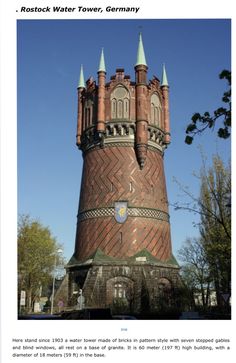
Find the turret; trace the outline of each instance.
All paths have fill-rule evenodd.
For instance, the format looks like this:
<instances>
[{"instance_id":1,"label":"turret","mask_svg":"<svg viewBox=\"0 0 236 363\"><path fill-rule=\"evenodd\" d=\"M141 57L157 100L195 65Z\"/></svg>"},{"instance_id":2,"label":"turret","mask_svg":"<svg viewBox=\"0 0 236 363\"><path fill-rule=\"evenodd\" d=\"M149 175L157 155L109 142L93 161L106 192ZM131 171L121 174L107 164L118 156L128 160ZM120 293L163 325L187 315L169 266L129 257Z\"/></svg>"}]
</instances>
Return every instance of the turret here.
<instances>
[{"instance_id":1,"label":"turret","mask_svg":"<svg viewBox=\"0 0 236 363\"><path fill-rule=\"evenodd\" d=\"M97 132L102 135L105 131L105 92L106 72L104 54L103 49L102 49L99 66L98 73L98 108L97 127Z\"/></svg>"},{"instance_id":2,"label":"turret","mask_svg":"<svg viewBox=\"0 0 236 363\"><path fill-rule=\"evenodd\" d=\"M83 98L82 94L85 88L85 84L83 70L83 66L81 65L79 82L78 85L77 89L78 93L78 105L77 122L77 126L76 143L78 147L81 143L82 128L83 112Z\"/></svg>"},{"instance_id":3,"label":"turret","mask_svg":"<svg viewBox=\"0 0 236 363\"><path fill-rule=\"evenodd\" d=\"M147 67L145 55L143 46L141 32L139 38L139 42L137 56L137 61L135 66L136 82L136 128L135 143L137 159L141 169L143 168L145 161L147 152L148 140L148 134L147 107L146 103L147 87L147 71L148 67Z\"/></svg>"},{"instance_id":4,"label":"turret","mask_svg":"<svg viewBox=\"0 0 236 363\"><path fill-rule=\"evenodd\" d=\"M165 144L169 144L170 142L170 130L169 111L169 88L166 71L165 66L163 63L162 83L161 86L163 97L164 103L163 101L164 115L164 129L165 135L164 140Z\"/></svg>"}]
</instances>

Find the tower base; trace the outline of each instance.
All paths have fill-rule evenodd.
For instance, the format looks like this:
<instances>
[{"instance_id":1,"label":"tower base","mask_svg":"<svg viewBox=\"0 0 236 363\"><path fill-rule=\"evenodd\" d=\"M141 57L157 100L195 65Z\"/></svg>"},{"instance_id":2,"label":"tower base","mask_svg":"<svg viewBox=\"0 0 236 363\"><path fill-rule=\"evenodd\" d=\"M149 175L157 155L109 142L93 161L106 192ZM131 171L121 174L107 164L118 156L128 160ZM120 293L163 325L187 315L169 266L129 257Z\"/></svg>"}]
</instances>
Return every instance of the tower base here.
<instances>
[{"instance_id":1,"label":"tower base","mask_svg":"<svg viewBox=\"0 0 236 363\"><path fill-rule=\"evenodd\" d=\"M90 258L85 261L79 262L73 256L67 266L67 271L69 276L68 301L69 306L77 306L89 308L110 308L113 314L129 314L156 313L178 308L178 291L181 285L179 274L179 267L174 257L165 262L159 261L152 256L147 250L142 250L137 254L124 260L119 260L106 255L99 249Z\"/></svg>"}]
</instances>

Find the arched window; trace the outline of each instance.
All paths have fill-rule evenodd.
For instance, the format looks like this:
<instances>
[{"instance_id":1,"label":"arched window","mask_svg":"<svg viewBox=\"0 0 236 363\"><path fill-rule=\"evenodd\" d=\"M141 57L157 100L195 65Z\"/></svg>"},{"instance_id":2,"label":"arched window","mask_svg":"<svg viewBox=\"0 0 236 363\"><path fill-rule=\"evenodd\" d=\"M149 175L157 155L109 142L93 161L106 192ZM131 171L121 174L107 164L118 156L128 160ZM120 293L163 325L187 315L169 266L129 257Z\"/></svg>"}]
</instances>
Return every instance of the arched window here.
<instances>
[{"instance_id":1,"label":"arched window","mask_svg":"<svg viewBox=\"0 0 236 363\"><path fill-rule=\"evenodd\" d=\"M155 92L151 97L151 124L152 124L158 127L161 127L161 105L160 100L157 94Z\"/></svg>"},{"instance_id":2,"label":"arched window","mask_svg":"<svg viewBox=\"0 0 236 363\"><path fill-rule=\"evenodd\" d=\"M122 119L123 117L123 105L124 107L123 102L123 100L118 100L117 103L117 107L118 105L117 110L117 118Z\"/></svg>"},{"instance_id":3,"label":"arched window","mask_svg":"<svg viewBox=\"0 0 236 363\"><path fill-rule=\"evenodd\" d=\"M125 119L129 118L129 100L130 99L126 98L124 100L124 117Z\"/></svg>"},{"instance_id":4,"label":"arched window","mask_svg":"<svg viewBox=\"0 0 236 363\"><path fill-rule=\"evenodd\" d=\"M158 281L158 287L160 292L163 293L168 293L171 289L171 282L166 278L160 278Z\"/></svg>"},{"instance_id":5,"label":"arched window","mask_svg":"<svg viewBox=\"0 0 236 363\"><path fill-rule=\"evenodd\" d=\"M122 299L126 298L126 285L122 283L115 283L114 286L113 291L113 295L115 299Z\"/></svg>"},{"instance_id":6,"label":"arched window","mask_svg":"<svg viewBox=\"0 0 236 363\"><path fill-rule=\"evenodd\" d=\"M85 102L84 115L84 125L85 129L91 126L93 121L93 107L94 105L92 100L91 99L87 99Z\"/></svg>"},{"instance_id":7,"label":"arched window","mask_svg":"<svg viewBox=\"0 0 236 363\"><path fill-rule=\"evenodd\" d=\"M113 91L111 95L111 119L129 119L130 105L129 106L130 100L130 96L128 91L124 86L120 85L118 85Z\"/></svg>"},{"instance_id":8,"label":"arched window","mask_svg":"<svg viewBox=\"0 0 236 363\"><path fill-rule=\"evenodd\" d=\"M113 98L111 102L111 108L112 118L116 118L117 108L117 102L115 98Z\"/></svg>"},{"instance_id":9,"label":"arched window","mask_svg":"<svg viewBox=\"0 0 236 363\"><path fill-rule=\"evenodd\" d=\"M114 303L116 304L117 302L122 301L122 303L127 305L127 306L132 303L134 295L134 281L124 276L117 276L107 280L106 285L106 299L107 303L111 305ZM127 267L127 268L129 272L129 267Z\"/></svg>"}]
</instances>

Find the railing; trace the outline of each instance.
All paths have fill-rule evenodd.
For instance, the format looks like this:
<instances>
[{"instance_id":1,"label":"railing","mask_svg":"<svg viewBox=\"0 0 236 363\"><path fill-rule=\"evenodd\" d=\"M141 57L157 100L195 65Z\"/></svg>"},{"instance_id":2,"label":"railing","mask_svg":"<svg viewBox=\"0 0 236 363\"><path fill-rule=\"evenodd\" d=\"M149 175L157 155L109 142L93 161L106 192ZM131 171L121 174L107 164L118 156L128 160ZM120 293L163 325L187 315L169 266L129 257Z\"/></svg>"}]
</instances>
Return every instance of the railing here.
<instances>
[{"instance_id":1,"label":"railing","mask_svg":"<svg viewBox=\"0 0 236 363\"><path fill-rule=\"evenodd\" d=\"M136 127L136 125L134 122L126 121L111 121L106 123L105 134L100 136L97 132L95 125L91 126L84 131L82 136L82 140L81 149L86 150L101 143L104 139L108 140L110 139L119 137L121 142L130 137L134 139ZM164 131L157 127L152 125L148 125L148 141L150 141L153 146L164 146L164 138L165 134Z\"/></svg>"}]
</instances>

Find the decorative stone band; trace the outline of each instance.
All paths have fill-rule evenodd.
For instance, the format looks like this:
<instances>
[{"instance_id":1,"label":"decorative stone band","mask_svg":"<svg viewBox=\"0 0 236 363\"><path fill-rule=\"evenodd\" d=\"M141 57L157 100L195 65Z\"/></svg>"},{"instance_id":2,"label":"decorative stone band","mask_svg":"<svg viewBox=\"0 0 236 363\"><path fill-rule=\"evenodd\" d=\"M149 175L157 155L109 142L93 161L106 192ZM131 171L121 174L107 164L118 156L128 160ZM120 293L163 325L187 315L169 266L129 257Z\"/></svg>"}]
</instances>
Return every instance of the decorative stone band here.
<instances>
[{"instance_id":1,"label":"decorative stone band","mask_svg":"<svg viewBox=\"0 0 236 363\"><path fill-rule=\"evenodd\" d=\"M151 218L165 221L169 222L169 214L163 211L157 209L141 208L128 208L128 216L134 217Z\"/></svg>"},{"instance_id":2,"label":"decorative stone band","mask_svg":"<svg viewBox=\"0 0 236 363\"><path fill-rule=\"evenodd\" d=\"M161 220L168 222L169 222L169 214L163 211L156 209L144 208L128 207L128 216L130 217L134 217L149 218ZM82 221L93 218L106 217L112 217L116 214L113 207L105 207L103 208L92 209L90 210L84 211L79 213L78 217L78 221Z\"/></svg>"},{"instance_id":3,"label":"decorative stone band","mask_svg":"<svg viewBox=\"0 0 236 363\"><path fill-rule=\"evenodd\" d=\"M82 151L87 152L92 150L96 148L104 147L117 146L130 146L134 147L135 141L136 124L133 122L122 120L124 121L115 120L117 121L111 121L106 123L106 127L104 135L102 137L98 135L93 125L85 130L84 130L81 141L81 145L80 147ZM148 146L154 150L162 151L166 148L165 139L165 132L156 126L152 125L148 125Z\"/></svg>"}]
</instances>

